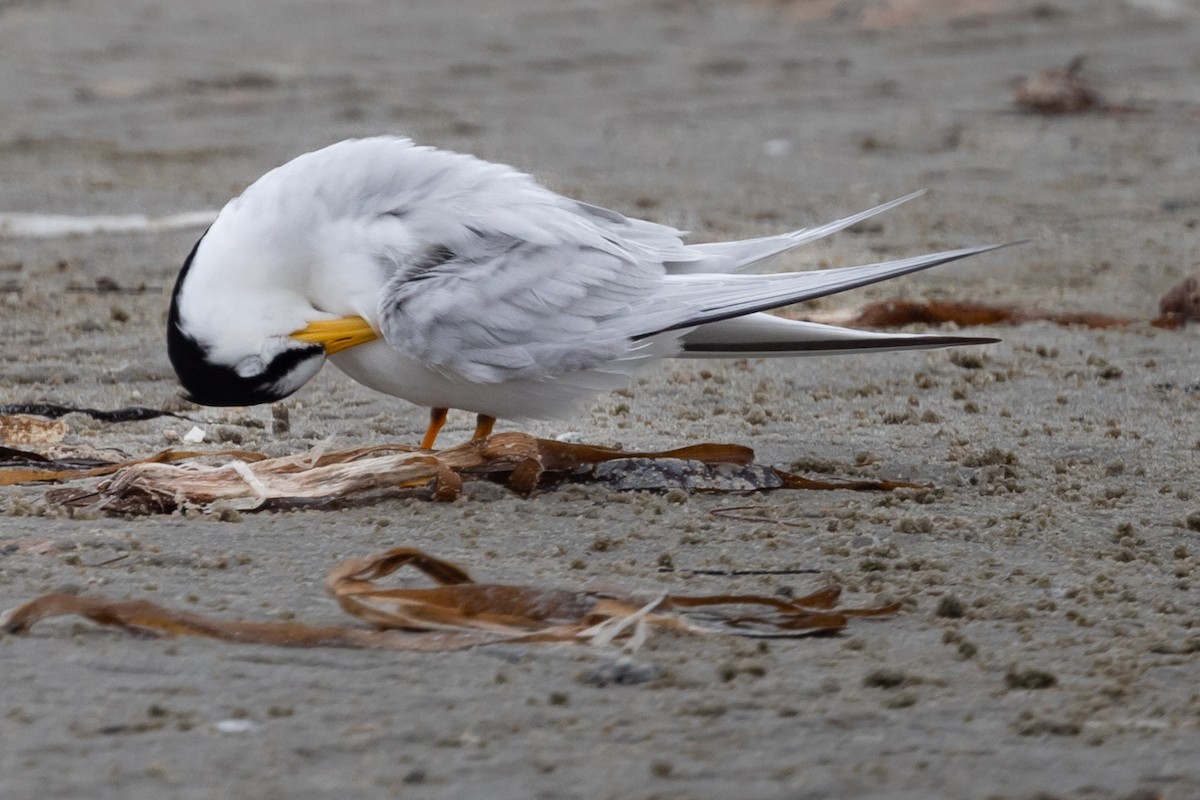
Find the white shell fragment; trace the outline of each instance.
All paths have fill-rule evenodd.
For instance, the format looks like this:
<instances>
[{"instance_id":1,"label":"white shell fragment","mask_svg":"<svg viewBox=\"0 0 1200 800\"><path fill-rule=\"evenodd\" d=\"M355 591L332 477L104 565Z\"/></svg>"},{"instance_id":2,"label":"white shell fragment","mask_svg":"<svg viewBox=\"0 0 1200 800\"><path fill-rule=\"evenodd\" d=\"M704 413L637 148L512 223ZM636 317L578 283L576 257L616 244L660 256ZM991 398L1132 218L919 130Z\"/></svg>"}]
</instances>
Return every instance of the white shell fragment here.
<instances>
[{"instance_id":1,"label":"white shell fragment","mask_svg":"<svg viewBox=\"0 0 1200 800\"><path fill-rule=\"evenodd\" d=\"M206 432L198 426L193 426L187 433L183 435L182 440L187 443L194 444L203 442L206 436Z\"/></svg>"}]
</instances>

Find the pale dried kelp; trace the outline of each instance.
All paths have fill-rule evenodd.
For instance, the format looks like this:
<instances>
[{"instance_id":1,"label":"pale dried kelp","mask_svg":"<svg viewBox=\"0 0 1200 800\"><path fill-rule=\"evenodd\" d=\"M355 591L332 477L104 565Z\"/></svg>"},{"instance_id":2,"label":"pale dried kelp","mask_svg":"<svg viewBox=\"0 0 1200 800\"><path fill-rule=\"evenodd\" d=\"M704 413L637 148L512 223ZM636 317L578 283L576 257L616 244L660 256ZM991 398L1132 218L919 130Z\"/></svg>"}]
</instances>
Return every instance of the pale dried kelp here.
<instances>
[{"instance_id":1,"label":"pale dried kelp","mask_svg":"<svg viewBox=\"0 0 1200 800\"><path fill-rule=\"evenodd\" d=\"M840 590L830 586L799 598L733 594L686 596L605 590L551 589L517 585L476 583L462 567L407 546L342 562L329 573L324 585L346 613L371 627L315 626L292 622L248 622L220 620L143 601L122 601L60 593L44 595L11 611L2 622L7 633L25 633L41 619L74 614L139 635L188 635L241 643L297 647L343 647L368 649L442 651L498 643L571 643L603 646L616 644L635 650L655 627L697 634L724 633L747 637L787 638L840 631L852 617L882 617L898 612L899 603L864 609L839 608ZM424 588L386 587L378 582L407 565L418 569L438 585Z\"/></svg>"},{"instance_id":2,"label":"pale dried kelp","mask_svg":"<svg viewBox=\"0 0 1200 800\"><path fill-rule=\"evenodd\" d=\"M46 494L50 502L111 513L134 514L168 513L185 509L209 510L216 504L242 511L300 504L320 505L379 492L427 491L437 500L453 500L460 495L464 480L498 480L520 495L565 482L603 483L619 490L665 490L678 487L695 492L745 492L786 488L888 490L913 484L882 481L813 481L769 467L753 465L753 450L739 445L702 444L660 452L634 452L542 439L519 433L503 433L431 453L400 445L381 445L340 450L319 447L305 453L276 458L240 451L211 454L163 452L143 461L71 473L25 470L29 480L61 480L65 477L113 474L93 489L59 489ZM209 464L214 457L225 458L223 463Z\"/></svg>"},{"instance_id":3,"label":"pale dried kelp","mask_svg":"<svg viewBox=\"0 0 1200 800\"><path fill-rule=\"evenodd\" d=\"M186 460L207 457L231 456L252 461L265 458L262 454L243 451L227 451L208 453L189 451L164 450L145 458L118 462L92 458L50 458L34 452L2 447L0 451L0 486L45 482L56 482L111 475L125 468L138 465Z\"/></svg>"}]
</instances>

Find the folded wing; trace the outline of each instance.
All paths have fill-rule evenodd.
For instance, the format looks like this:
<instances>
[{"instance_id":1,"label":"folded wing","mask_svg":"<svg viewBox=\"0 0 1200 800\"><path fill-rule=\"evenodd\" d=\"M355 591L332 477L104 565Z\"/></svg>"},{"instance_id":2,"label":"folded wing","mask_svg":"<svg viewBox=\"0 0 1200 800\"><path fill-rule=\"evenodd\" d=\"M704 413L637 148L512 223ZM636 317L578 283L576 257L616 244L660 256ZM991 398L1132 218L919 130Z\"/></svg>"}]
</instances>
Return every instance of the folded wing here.
<instances>
[{"instance_id":1,"label":"folded wing","mask_svg":"<svg viewBox=\"0 0 1200 800\"><path fill-rule=\"evenodd\" d=\"M760 312L889 279L992 250L1002 244L965 248L909 258L823 271L742 275L735 272L893 207L917 195L911 195L830 224L773 237L704 245L682 245L669 229L573 201L537 211L548 231L528 239L507 230L487 230L476 214L468 240L429 243L429 257L413 260L394 274L380 297L380 325L385 341L421 363L452 378L476 382L583 380L588 373L597 377L596 385L629 373L650 359L676 354L696 357L806 355L929 348L988 342L996 340L954 336L874 333L781 319ZM712 271L720 263L729 271Z\"/></svg>"}]
</instances>

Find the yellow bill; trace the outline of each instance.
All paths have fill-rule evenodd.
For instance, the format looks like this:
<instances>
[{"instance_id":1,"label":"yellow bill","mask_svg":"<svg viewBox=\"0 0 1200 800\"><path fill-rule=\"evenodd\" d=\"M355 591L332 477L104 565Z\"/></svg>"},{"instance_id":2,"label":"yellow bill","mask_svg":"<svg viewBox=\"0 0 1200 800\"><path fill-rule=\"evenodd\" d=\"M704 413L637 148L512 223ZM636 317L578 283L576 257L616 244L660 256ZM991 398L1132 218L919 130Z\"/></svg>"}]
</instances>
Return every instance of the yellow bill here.
<instances>
[{"instance_id":1,"label":"yellow bill","mask_svg":"<svg viewBox=\"0 0 1200 800\"><path fill-rule=\"evenodd\" d=\"M369 342L380 337L369 325L366 320L359 316L349 316L337 319L316 321L309 324L303 329L290 333L291 337L302 341L321 344L325 349L326 355L331 355L346 349Z\"/></svg>"}]
</instances>

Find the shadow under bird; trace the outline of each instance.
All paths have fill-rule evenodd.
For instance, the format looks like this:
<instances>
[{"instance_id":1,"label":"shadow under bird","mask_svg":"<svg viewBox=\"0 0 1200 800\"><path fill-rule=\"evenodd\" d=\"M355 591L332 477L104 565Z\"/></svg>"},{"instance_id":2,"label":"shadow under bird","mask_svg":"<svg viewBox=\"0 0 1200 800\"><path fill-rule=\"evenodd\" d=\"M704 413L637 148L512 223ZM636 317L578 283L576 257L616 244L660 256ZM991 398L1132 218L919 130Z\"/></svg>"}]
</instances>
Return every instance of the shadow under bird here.
<instances>
[{"instance_id":1,"label":"shadow under bird","mask_svg":"<svg viewBox=\"0 0 1200 800\"><path fill-rule=\"evenodd\" d=\"M780 318L765 311L911 273L1004 246L987 245L853 267L791 273L741 274L770 258L839 231L918 196L910 195L819 227L741 241L685 245L679 231L558 195L509 167L391 137L344 141L297 158L267 173L228 203L188 256L173 290L167 331L168 355L190 400L215 407L275 402L295 392L316 374L327 359L363 385L432 409L422 448L432 448L450 407L478 413L476 439L489 434L496 419L561 417L589 395L620 387L639 369L664 357L779 357L909 350L995 342L991 338L872 332Z\"/></svg>"}]
</instances>

